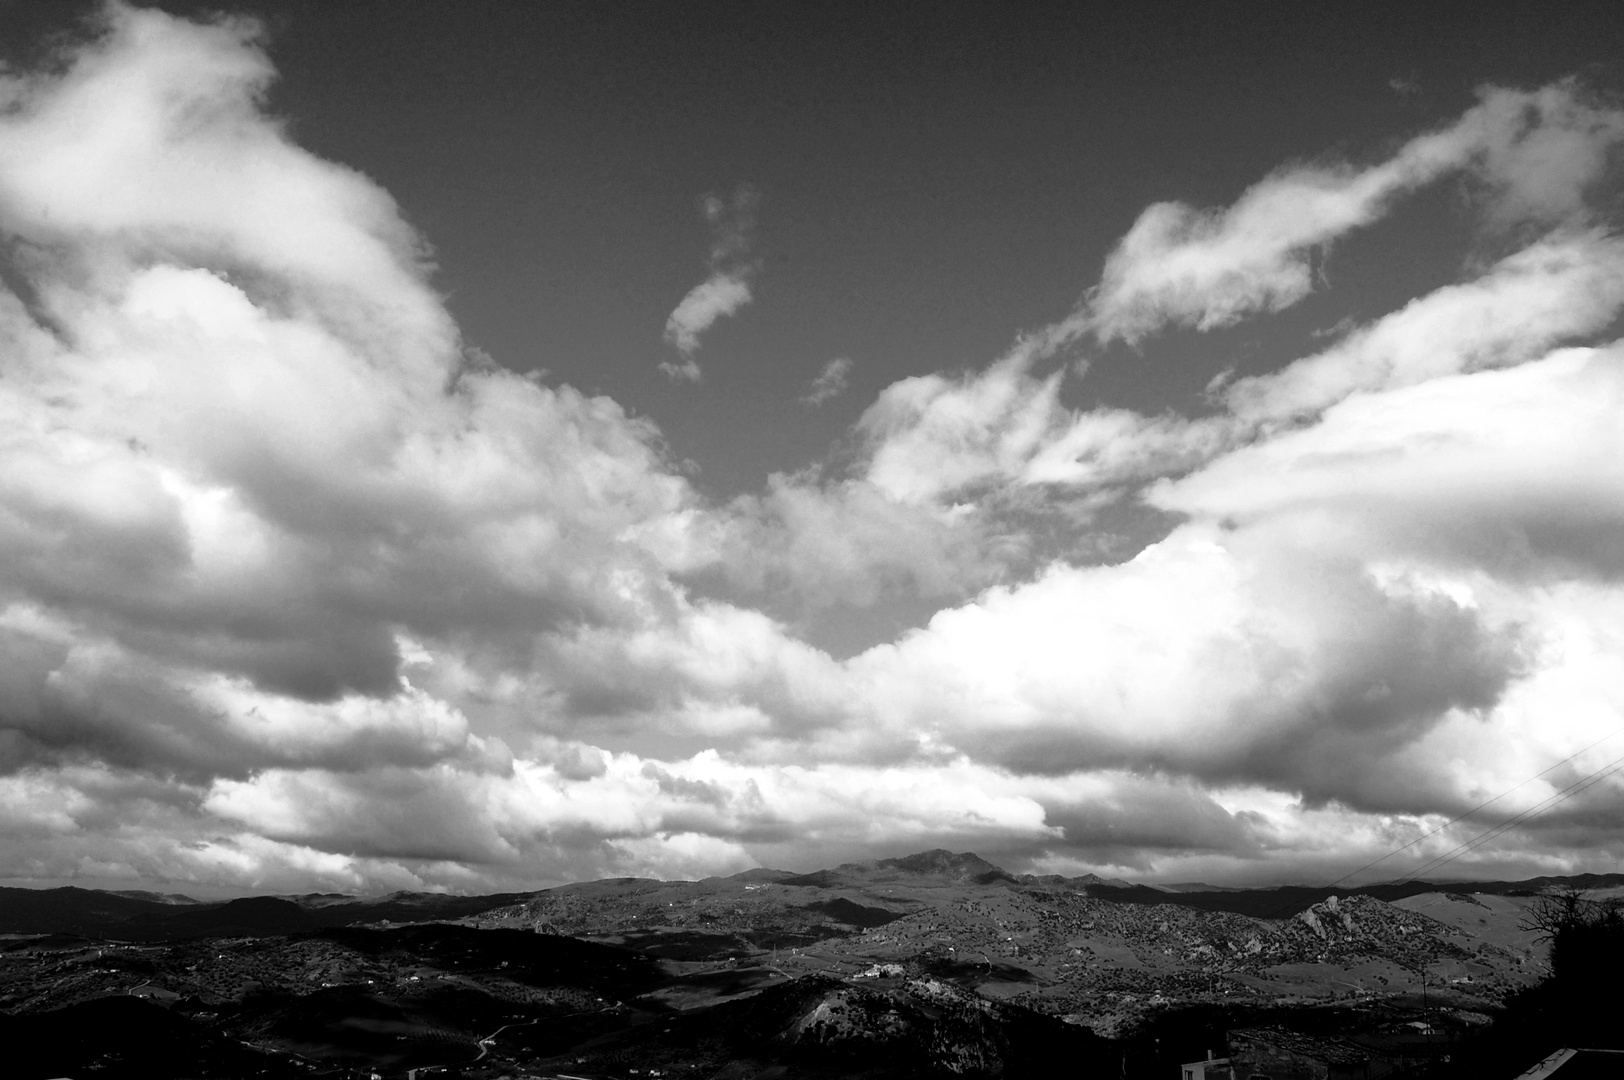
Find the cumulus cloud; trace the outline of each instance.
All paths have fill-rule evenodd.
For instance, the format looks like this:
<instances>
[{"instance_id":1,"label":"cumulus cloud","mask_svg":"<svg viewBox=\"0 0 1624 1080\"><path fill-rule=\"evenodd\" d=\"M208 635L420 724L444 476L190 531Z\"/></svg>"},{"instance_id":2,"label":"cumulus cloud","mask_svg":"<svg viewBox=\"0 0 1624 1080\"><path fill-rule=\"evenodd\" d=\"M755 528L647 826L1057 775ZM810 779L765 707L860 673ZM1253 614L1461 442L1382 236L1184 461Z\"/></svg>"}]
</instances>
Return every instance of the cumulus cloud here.
<instances>
[{"instance_id":1,"label":"cumulus cloud","mask_svg":"<svg viewBox=\"0 0 1624 1080\"><path fill-rule=\"evenodd\" d=\"M664 340L682 355L681 362L665 361L659 367L670 379L681 381L700 381L703 372L694 357L702 336L717 320L734 315L752 300L751 283L760 267L750 256L758 194L749 186L741 186L730 200L708 195L702 204L704 214L715 235L709 257L710 276L687 292L667 319Z\"/></svg>"},{"instance_id":2,"label":"cumulus cloud","mask_svg":"<svg viewBox=\"0 0 1624 1080\"><path fill-rule=\"evenodd\" d=\"M1382 588L1351 561L1329 559L1269 535L1187 526L1125 564L1088 568L1057 567L1025 586L993 589L972 605L938 614L924 631L860 658L878 713L945 746L1020 773L1070 772L1093 766L1164 768L1210 780L1289 782L1310 797L1350 796L1359 783L1359 753L1378 759L1419 735L1452 709L1478 709L1492 704L1517 666L1517 635L1446 597ZM1346 752L1325 756L1331 745L1346 739Z\"/></svg>"},{"instance_id":3,"label":"cumulus cloud","mask_svg":"<svg viewBox=\"0 0 1624 1080\"><path fill-rule=\"evenodd\" d=\"M1615 163L1621 119L1567 83L1533 92L1486 90L1472 111L1373 167L1287 168L1219 212L1153 208L1122 244L1083 313L1026 338L981 371L917 375L882 390L854 428L849 464L774 475L759 492L707 502L665 456L659 431L610 400L515 375L465 349L432 285L425 247L377 184L299 149L262 106L273 73L252 22L189 22L114 3L96 32L45 68L0 82L0 227L7 239L0 326L0 863L13 878L350 889L519 887L599 874L723 872L762 862L802 867L929 846L977 849L1013 868L1278 880L1281 866L1346 870L1600 740L1624 713L1623 352L1608 339L1624 301L1624 252L1589 196ZM1217 387L1205 416L1067 404L1075 369L1045 370L1056 343L1082 332L1141 340L1164 325L1215 325L1289 304L1311 283L1308 253L1371 221L1404 192L1447 175L1465 176L1504 257L1306 349L1296 362ZM717 234L709 278L667 331L687 365L707 326L749 300L749 194L706 204ZM943 605L925 624L843 660L798 639L789 612L885 604L905 596ZM1498 866L1570 870L1610 842L1586 812L1565 807L1514 836ZM1101 516L1135 508L1171 523L1130 559L1101 556ZM1533 805L1567 781L1557 772L1506 800L1507 812ZM850 373L835 360L806 392L824 401ZM1594 769L1605 743L1568 767Z\"/></svg>"},{"instance_id":4,"label":"cumulus cloud","mask_svg":"<svg viewBox=\"0 0 1624 1080\"><path fill-rule=\"evenodd\" d=\"M543 385L467 358L427 276L422 247L386 194L362 176L298 150L259 106L272 73L248 21L195 24L113 4L97 36L45 73L9 77L0 135L0 220L18 256L18 289L0 297L0 330L9 346L0 394L0 537L10 554L0 575L6 659L4 767L26 772L91 761L196 786L280 768L507 770L506 743L477 733L458 703L412 688L405 673L423 644L486 664L531 653L540 634L653 619L674 594L667 575L707 561L688 484L663 462L655 430L610 401Z\"/></svg>"},{"instance_id":5,"label":"cumulus cloud","mask_svg":"<svg viewBox=\"0 0 1624 1080\"><path fill-rule=\"evenodd\" d=\"M1566 349L1512 368L1441 377L1384 394L1356 396L1326 411L1319 423L1234 451L1190 476L1158 487L1150 497L1165 507L1239 524L1264 519L1291 520L1323 550L1326 544L1357 552L1366 559L1415 558L1452 570L1472 569L1514 578L1582 575L1599 579L1615 579L1621 569L1617 529L1624 503L1617 415L1624 402L1624 354L1616 344L1608 349Z\"/></svg>"},{"instance_id":6,"label":"cumulus cloud","mask_svg":"<svg viewBox=\"0 0 1624 1080\"><path fill-rule=\"evenodd\" d=\"M826 363L822 370L808 385L801 399L804 405L815 407L841 394L847 389L853 362L848 358L835 358Z\"/></svg>"},{"instance_id":7,"label":"cumulus cloud","mask_svg":"<svg viewBox=\"0 0 1624 1080\"><path fill-rule=\"evenodd\" d=\"M810 477L770 475L765 493L738 497L731 506L733 518L724 545L728 579L756 591L793 594L815 607L839 603L867 606L893 595L944 597L963 594L997 577L1011 551L976 518L944 513L897 498L868 480L850 479L818 484Z\"/></svg>"}]
</instances>

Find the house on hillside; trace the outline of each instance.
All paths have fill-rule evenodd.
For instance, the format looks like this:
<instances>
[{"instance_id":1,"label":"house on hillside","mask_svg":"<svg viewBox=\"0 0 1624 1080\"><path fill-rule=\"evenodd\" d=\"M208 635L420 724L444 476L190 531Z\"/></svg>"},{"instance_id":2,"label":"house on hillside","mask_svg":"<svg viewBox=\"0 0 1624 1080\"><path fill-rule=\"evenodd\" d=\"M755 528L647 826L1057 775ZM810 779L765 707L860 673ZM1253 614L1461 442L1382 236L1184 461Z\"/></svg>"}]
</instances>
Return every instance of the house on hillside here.
<instances>
[{"instance_id":1,"label":"house on hillside","mask_svg":"<svg viewBox=\"0 0 1624 1080\"><path fill-rule=\"evenodd\" d=\"M1517 1076L1515 1080L1597 1080L1624 1076L1624 1050L1581 1049L1565 1048L1553 1053L1533 1067Z\"/></svg>"},{"instance_id":2,"label":"house on hillside","mask_svg":"<svg viewBox=\"0 0 1624 1080\"><path fill-rule=\"evenodd\" d=\"M146 982L127 990L128 996L139 998L167 1007L173 1006L180 998L180 994Z\"/></svg>"},{"instance_id":3,"label":"house on hillside","mask_svg":"<svg viewBox=\"0 0 1624 1080\"><path fill-rule=\"evenodd\" d=\"M1231 1080L1233 1075L1230 1068L1230 1060L1226 1057L1217 1057L1209 1050L1207 1058L1202 1061L1186 1063L1181 1066L1182 1080Z\"/></svg>"},{"instance_id":4,"label":"house on hillside","mask_svg":"<svg viewBox=\"0 0 1624 1080\"><path fill-rule=\"evenodd\" d=\"M1229 1035L1229 1075L1235 1080L1376 1080L1396 1071L1397 1062L1366 1047L1340 1037L1309 1035L1277 1028L1254 1028L1231 1031Z\"/></svg>"}]
</instances>

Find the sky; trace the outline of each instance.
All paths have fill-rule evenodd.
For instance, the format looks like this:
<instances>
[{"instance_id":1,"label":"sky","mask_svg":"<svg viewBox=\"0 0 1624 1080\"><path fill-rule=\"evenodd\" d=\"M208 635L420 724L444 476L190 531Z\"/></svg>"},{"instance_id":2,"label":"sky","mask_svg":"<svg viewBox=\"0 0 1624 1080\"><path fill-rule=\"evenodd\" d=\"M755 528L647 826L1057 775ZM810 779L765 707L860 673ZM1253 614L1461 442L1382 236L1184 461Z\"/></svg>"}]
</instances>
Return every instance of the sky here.
<instances>
[{"instance_id":1,"label":"sky","mask_svg":"<svg viewBox=\"0 0 1624 1080\"><path fill-rule=\"evenodd\" d=\"M0 881L193 893L525 889L602 876L695 877L766 866L803 870L939 847L975 852L1013 871L1239 885L1406 877L1487 877L1624 871L1624 712L1624 31L1611 6L1283 5L700 5L10 2L0 15Z\"/></svg>"}]
</instances>

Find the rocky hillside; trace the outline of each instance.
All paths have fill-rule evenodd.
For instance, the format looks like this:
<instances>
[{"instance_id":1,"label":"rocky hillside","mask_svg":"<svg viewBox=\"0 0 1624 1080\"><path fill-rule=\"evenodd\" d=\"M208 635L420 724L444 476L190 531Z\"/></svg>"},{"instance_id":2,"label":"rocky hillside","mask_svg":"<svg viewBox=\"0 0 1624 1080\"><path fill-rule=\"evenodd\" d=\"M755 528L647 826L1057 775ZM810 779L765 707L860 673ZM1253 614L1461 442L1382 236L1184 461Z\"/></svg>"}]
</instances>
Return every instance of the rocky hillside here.
<instances>
[{"instance_id":1,"label":"rocky hillside","mask_svg":"<svg viewBox=\"0 0 1624 1080\"><path fill-rule=\"evenodd\" d=\"M1168 1004L1263 1004L1323 1001L1361 1002L1445 992L1467 1008L1490 1007L1539 976L1542 950L1517 924L1528 900L1494 896L1491 905L1462 896L1441 907L1472 905L1473 916L1440 920L1421 910L1440 894L1423 894L1394 905L1367 895L1327 896L1289 917L1269 919L1184 904L1166 893L1162 904L1122 903L1100 897L1095 883L1059 878L1015 878L972 856L928 852L905 859L847 865L813 875L754 875L698 882L606 881L557 889L479 916L474 922L584 936L694 966L760 963L788 978L817 973L851 977L883 964L1090 1025L1108 1033Z\"/></svg>"}]
</instances>

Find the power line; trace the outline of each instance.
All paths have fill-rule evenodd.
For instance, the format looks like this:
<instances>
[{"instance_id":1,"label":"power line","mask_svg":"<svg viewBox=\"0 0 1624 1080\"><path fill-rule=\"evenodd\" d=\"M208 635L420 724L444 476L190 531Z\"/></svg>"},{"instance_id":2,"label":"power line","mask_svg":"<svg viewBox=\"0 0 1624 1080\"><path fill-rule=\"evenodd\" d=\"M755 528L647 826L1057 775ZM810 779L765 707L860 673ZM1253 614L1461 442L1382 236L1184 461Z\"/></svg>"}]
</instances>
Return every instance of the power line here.
<instances>
[{"instance_id":1,"label":"power line","mask_svg":"<svg viewBox=\"0 0 1624 1080\"><path fill-rule=\"evenodd\" d=\"M1577 795L1624 767L1624 757L1620 757L1583 777L1531 807L1436 857L1394 884L1402 884L1447 863L1490 840Z\"/></svg>"},{"instance_id":2,"label":"power line","mask_svg":"<svg viewBox=\"0 0 1624 1080\"><path fill-rule=\"evenodd\" d=\"M1324 887L1334 888L1394 856L1428 839L1463 821L1479 811L1495 803L1575 759L1623 732L1624 728L1620 728L1547 768L1540 773L1475 806L1459 816L1364 865Z\"/></svg>"},{"instance_id":3,"label":"power line","mask_svg":"<svg viewBox=\"0 0 1624 1080\"><path fill-rule=\"evenodd\" d=\"M1398 886L1417 879L1422 875L1449 863L1489 841L1576 796L1624 768L1624 755L1544 799L1539 803L1435 858L1405 877L1391 883Z\"/></svg>"},{"instance_id":4,"label":"power line","mask_svg":"<svg viewBox=\"0 0 1624 1080\"><path fill-rule=\"evenodd\" d=\"M1401 885L1417 879L1423 874L1442 866L1521 823L1580 793L1624 767L1624 756L1591 773L1532 807L1495 826L1445 854L1429 861L1408 875L1386 885ZM1624 732L1624 728L1619 728L1514 786L1471 808L1455 818L1346 874L1323 888L1331 890L1396 855L1460 823L1479 811L1501 800ZM1298 901L1291 898L1262 918L1272 919Z\"/></svg>"}]
</instances>

